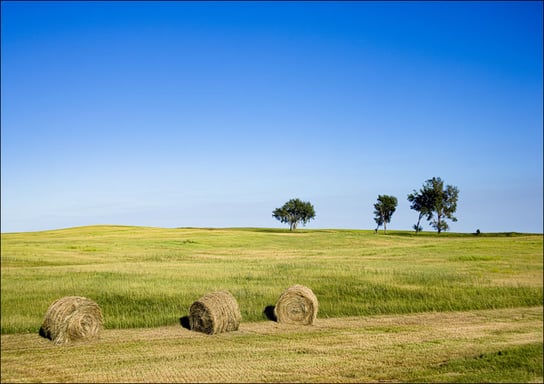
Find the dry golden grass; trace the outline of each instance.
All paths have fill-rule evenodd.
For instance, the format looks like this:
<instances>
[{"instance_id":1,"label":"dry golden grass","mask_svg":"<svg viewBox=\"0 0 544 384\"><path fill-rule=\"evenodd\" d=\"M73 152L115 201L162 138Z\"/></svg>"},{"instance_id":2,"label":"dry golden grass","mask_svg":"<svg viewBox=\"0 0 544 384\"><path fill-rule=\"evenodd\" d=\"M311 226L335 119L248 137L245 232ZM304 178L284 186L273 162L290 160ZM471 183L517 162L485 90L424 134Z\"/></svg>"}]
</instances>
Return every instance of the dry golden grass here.
<instances>
[{"instance_id":1,"label":"dry golden grass","mask_svg":"<svg viewBox=\"0 0 544 384\"><path fill-rule=\"evenodd\" d=\"M539 343L543 340L542 307L459 312L324 319L318 318L312 327L268 322L242 323L238 331L210 336L175 326L146 329L104 330L99 340L84 344L57 346L35 334L3 335L1 341L2 357L1 374L3 382L25 382L40 381L63 382L322 382L412 381L450 381L455 372L440 376L432 376L428 373L454 359L472 358L518 346ZM532 381L543 381L541 375Z\"/></svg>"}]
</instances>

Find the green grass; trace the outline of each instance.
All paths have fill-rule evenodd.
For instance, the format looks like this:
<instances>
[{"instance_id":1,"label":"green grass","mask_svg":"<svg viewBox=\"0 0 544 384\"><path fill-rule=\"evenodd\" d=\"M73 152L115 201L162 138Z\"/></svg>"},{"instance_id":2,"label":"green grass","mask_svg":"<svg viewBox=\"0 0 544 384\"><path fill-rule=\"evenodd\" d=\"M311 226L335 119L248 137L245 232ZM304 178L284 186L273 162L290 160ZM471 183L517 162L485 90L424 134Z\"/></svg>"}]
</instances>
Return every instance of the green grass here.
<instances>
[{"instance_id":1,"label":"green grass","mask_svg":"<svg viewBox=\"0 0 544 384\"><path fill-rule=\"evenodd\" d=\"M294 283L310 286L320 301L319 318L334 317L524 307L542 305L543 235L504 234L490 235L414 233L391 231L386 235L354 230L300 230L293 233L280 229L251 228L223 229L188 228L172 229L114 226L95 226L43 232L2 234L1 271L1 334L37 332L48 306L57 298L68 295L82 295L96 300L104 311L106 328L152 327L177 324L180 317L187 315L190 304L208 291L223 289L231 291L240 304L243 320L250 322L263 320L263 308L274 304L283 290Z\"/></svg>"},{"instance_id":2,"label":"green grass","mask_svg":"<svg viewBox=\"0 0 544 384\"><path fill-rule=\"evenodd\" d=\"M539 234L444 234L391 231L386 235L354 230L302 230L292 233L282 229L250 228L224 229L189 228L171 229L113 226L95 226L43 232L1 234L1 283L2 380L9 382L53 381L58 382L363 382L369 381L420 382L542 382L543 235ZM49 304L64 295L81 295L94 299L103 310L107 328L96 342L57 347L37 334ZM221 289L230 290L239 302L243 317L239 332L209 336L186 330L179 323L179 318L187 315L191 303L207 292ZM283 290L296 282L311 287L320 301L318 319L314 327L298 327L264 321L263 308L274 304Z\"/></svg>"},{"instance_id":3,"label":"green grass","mask_svg":"<svg viewBox=\"0 0 544 384\"><path fill-rule=\"evenodd\" d=\"M497 383L524 383L531 382L536 378L543 378L543 344L529 344L520 346L507 348L479 354L473 356L454 359L435 367L424 369L417 372L415 382L439 382L472 383L490 382Z\"/></svg>"}]
</instances>

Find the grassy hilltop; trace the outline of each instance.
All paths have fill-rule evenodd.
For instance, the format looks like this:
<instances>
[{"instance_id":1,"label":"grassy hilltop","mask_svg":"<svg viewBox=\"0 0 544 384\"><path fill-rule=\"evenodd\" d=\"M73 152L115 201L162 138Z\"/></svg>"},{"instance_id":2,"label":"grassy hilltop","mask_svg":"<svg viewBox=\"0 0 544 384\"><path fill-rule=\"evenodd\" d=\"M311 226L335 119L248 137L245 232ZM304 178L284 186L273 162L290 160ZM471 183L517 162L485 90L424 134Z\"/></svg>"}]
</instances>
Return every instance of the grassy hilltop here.
<instances>
[{"instance_id":1,"label":"grassy hilltop","mask_svg":"<svg viewBox=\"0 0 544 384\"><path fill-rule=\"evenodd\" d=\"M191 303L207 292L220 289L230 290L240 303L243 321L263 321L263 308L274 304L283 290L295 283L310 286L319 299L319 317L333 317L518 307L542 304L542 244L542 235L484 236L424 233L391 232L386 235L354 230L302 230L292 233L282 229L170 229L116 226L94 226L33 233L2 234L2 333L36 332L47 308L56 298L69 295L87 296L99 303L103 310L107 328L151 327L174 324L187 313Z\"/></svg>"},{"instance_id":2,"label":"grassy hilltop","mask_svg":"<svg viewBox=\"0 0 544 384\"><path fill-rule=\"evenodd\" d=\"M118 382L123 381L178 382L182 381L245 382L281 381L328 382L398 381L435 382L542 382L543 235L491 234L476 236L470 234L390 232L386 234L355 230L300 230L293 233L283 229L244 228L228 229L183 228L175 229L115 226L93 226L41 232L1 234L1 282L2 381ZM56 299L68 295L86 296L98 302L105 316L105 330L99 341L58 348L37 334L48 306ZM242 323L238 332L209 336L181 328L179 318L188 314L189 305L205 293L226 288L236 297L242 312ZM318 321L313 327L289 326L265 320L262 309L275 303L283 290L296 283L310 286L319 300Z\"/></svg>"}]
</instances>

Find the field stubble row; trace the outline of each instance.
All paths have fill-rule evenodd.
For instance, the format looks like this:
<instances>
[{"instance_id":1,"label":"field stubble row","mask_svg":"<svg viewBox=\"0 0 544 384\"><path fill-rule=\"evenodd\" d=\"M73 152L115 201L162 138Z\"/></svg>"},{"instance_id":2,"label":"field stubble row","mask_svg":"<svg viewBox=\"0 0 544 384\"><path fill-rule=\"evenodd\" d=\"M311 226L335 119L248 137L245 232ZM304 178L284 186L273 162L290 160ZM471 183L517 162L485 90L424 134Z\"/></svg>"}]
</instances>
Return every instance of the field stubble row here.
<instances>
[{"instance_id":1,"label":"field stubble row","mask_svg":"<svg viewBox=\"0 0 544 384\"><path fill-rule=\"evenodd\" d=\"M542 307L460 312L440 312L405 315L389 315L327 319L317 319L314 326L289 325L270 322L243 323L238 331L211 336L189 331L178 325L141 329L105 330L97 341L57 347L35 334L3 335L2 340L2 380L8 382L50 381L55 382L370 382L380 381L425 382L542 382Z\"/></svg>"}]
</instances>

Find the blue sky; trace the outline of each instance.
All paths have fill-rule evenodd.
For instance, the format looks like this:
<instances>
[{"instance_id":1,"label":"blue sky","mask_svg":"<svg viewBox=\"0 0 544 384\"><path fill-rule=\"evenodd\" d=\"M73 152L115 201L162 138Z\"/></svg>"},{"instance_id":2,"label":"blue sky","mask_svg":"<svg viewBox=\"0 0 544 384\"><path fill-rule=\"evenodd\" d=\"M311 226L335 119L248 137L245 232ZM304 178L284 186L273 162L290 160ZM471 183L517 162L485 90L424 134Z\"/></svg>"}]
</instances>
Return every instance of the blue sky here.
<instances>
[{"instance_id":1,"label":"blue sky","mask_svg":"<svg viewBox=\"0 0 544 384\"><path fill-rule=\"evenodd\" d=\"M306 228L374 228L373 206L379 194L395 195L400 202L388 228L409 230L418 218L405 197L431 177L439 177L460 189L456 223L451 223L451 232L543 231L543 2L535 2L171 2L1 2L1 232L30 231L96 224L111 224L168 227L287 227L272 218L272 211L294 197L313 203L317 216Z\"/></svg>"}]
</instances>

